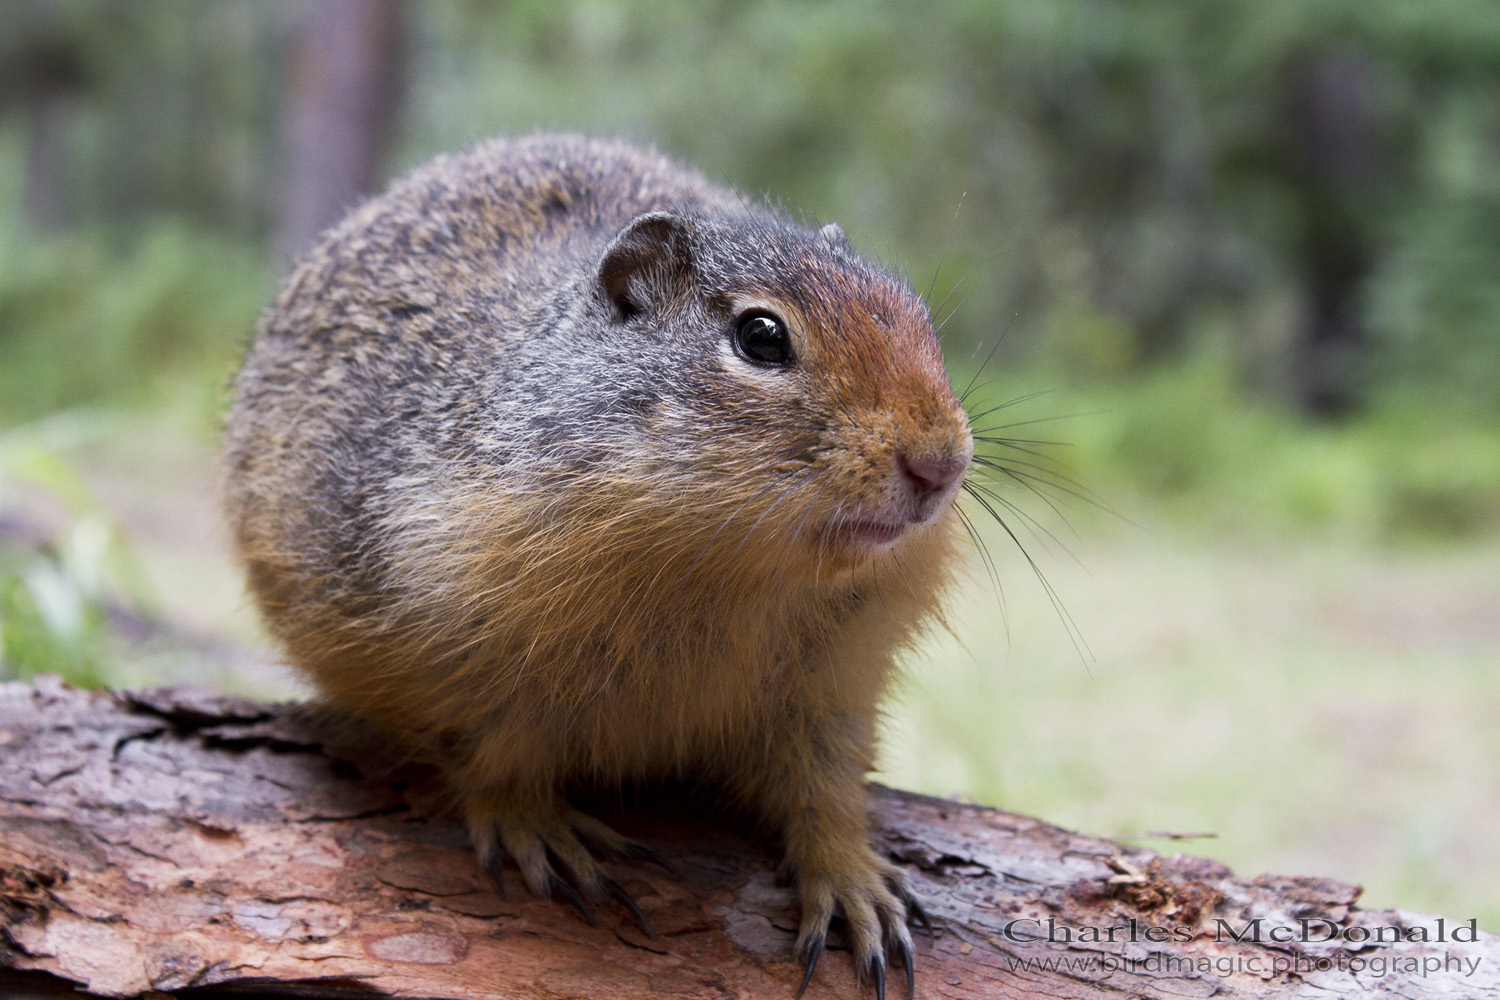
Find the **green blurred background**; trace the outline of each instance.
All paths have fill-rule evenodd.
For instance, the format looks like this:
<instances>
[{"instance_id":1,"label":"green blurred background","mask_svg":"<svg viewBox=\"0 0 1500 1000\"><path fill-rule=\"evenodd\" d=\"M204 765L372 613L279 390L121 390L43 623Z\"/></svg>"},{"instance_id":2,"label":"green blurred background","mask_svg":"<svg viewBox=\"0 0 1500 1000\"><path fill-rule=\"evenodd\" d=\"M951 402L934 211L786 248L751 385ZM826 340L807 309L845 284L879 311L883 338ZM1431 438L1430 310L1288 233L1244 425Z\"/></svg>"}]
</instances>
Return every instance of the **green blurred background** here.
<instances>
[{"instance_id":1,"label":"green blurred background","mask_svg":"<svg viewBox=\"0 0 1500 1000\"><path fill-rule=\"evenodd\" d=\"M647 140L807 219L840 221L857 246L931 293L952 372L990 433L1018 440L1000 511L1047 583L997 524L954 602L951 627L918 651L890 717L881 777L904 787L969 797L1110 837L1212 832L1217 838L1149 844L1224 858L1240 870L1332 875L1368 886L1367 903L1444 913L1500 932L1500 431L1500 20L1492 0L1159 3L1112 0L861 2L454 3L6 0L0 37L0 678L50 671L89 685L184 682L266 696L296 693L241 592L214 509L215 450L228 379L286 260L354 199L428 156L494 133L563 127Z\"/></svg>"}]
</instances>

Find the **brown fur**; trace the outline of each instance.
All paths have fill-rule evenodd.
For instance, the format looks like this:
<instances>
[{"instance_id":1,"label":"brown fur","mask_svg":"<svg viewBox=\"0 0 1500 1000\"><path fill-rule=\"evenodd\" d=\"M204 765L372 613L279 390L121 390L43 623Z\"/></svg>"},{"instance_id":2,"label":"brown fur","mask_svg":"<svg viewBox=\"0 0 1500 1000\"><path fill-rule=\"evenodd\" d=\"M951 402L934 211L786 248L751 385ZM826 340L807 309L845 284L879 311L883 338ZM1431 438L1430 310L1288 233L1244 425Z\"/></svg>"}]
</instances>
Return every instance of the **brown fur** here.
<instances>
[{"instance_id":1,"label":"brown fur","mask_svg":"<svg viewBox=\"0 0 1500 1000\"><path fill-rule=\"evenodd\" d=\"M553 894L564 881L591 897L610 887L585 847L630 851L630 843L568 807L559 792L568 785L690 774L717 783L781 837L804 901L802 952L815 953L836 906L846 914L862 972L882 974L888 946L909 963L905 881L865 840L863 775L872 764L874 719L900 651L936 617L957 549L951 487L925 498L900 469L904 460L966 465L972 449L967 421L949 385L925 309L908 287L853 255L836 230L808 231L740 200L660 157L614 143L546 136L484 144L464 156L440 158L350 215L290 277L239 374L226 447L227 505L251 587L275 633L332 704L359 713L442 761L485 861L511 855L533 892ZM797 363L780 369L750 364L730 350L737 317L752 307L775 311L789 329ZM857 524L874 519L903 524L893 545L860 540Z\"/></svg>"}]
</instances>

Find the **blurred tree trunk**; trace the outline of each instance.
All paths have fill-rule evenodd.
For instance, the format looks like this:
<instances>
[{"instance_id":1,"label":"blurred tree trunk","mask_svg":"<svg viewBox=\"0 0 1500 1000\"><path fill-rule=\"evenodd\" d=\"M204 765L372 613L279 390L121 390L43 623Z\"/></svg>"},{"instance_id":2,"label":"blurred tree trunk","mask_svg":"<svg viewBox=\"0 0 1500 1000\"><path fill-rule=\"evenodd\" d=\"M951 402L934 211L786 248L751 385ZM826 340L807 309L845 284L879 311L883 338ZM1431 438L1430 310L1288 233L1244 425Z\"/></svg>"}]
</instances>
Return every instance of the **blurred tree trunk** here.
<instances>
[{"instance_id":1,"label":"blurred tree trunk","mask_svg":"<svg viewBox=\"0 0 1500 1000\"><path fill-rule=\"evenodd\" d=\"M401 95L403 19L402 0L304 0L298 25L289 46L282 103L280 194L278 199L275 247L283 266L310 248L317 236L374 187Z\"/></svg>"},{"instance_id":2,"label":"blurred tree trunk","mask_svg":"<svg viewBox=\"0 0 1500 1000\"><path fill-rule=\"evenodd\" d=\"M22 210L28 223L39 230L59 230L72 222L75 213L71 187L71 136L78 105L98 82L97 50L88 45L88 38L58 3L32 2L17 6L7 27L13 34L6 49L0 50L0 109L13 103L23 115L26 133L26 156L22 186Z\"/></svg>"},{"instance_id":3,"label":"blurred tree trunk","mask_svg":"<svg viewBox=\"0 0 1500 1000\"><path fill-rule=\"evenodd\" d=\"M1374 264L1375 252L1368 201L1373 194L1382 167L1374 68L1361 53L1342 51L1318 53L1296 76L1290 116L1303 234L1300 252L1306 289L1305 311L1290 357L1291 387L1304 411L1317 416L1336 417L1351 413L1362 401L1359 368L1370 346L1370 336L1359 310L1361 289Z\"/></svg>"},{"instance_id":4,"label":"blurred tree trunk","mask_svg":"<svg viewBox=\"0 0 1500 1000\"><path fill-rule=\"evenodd\" d=\"M29 223L42 231L63 229L71 219L72 213L67 181L69 160L68 149L70 98L62 91L40 90L26 96L27 146L23 188L23 210Z\"/></svg>"}]
</instances>

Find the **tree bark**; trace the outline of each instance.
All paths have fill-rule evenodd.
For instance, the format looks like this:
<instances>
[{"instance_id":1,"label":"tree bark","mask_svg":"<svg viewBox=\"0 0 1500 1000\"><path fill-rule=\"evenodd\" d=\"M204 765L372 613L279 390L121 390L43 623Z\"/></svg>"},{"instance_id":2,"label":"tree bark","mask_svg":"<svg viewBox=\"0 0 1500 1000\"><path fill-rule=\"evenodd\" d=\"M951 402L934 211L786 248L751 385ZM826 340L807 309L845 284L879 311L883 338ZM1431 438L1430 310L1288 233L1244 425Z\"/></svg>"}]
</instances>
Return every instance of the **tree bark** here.
<instances>
[{"instance_id":1,"label":"tree bark","mask_svg":"<svg viewBox=\"0 0 1500 1000\"><path fill-rule=\"evenodd\" d=\"M338 735L302 710L172 689L113 693L75 691L45 678L0 687L0 990L43 997L67 981L91 995L117 997L207 987L318 997L793 997L802 973L789 955L798 916L791 892L774 885L772 854L721 819L696 814L684 796L661 795L618 807L610 821L665 854L676 873L630 864L606 865L655 925L652 939L622 910L606 910L592 928L572 909L528 896L515 879L505 898L482 873L427 768L384 758L379 743ZM935 920L936 935L918 938L916 994L923 997L1500 997L1500 939L1461 921L1357 908L1358 888L1318 877L1236 879L1222 864L1089 838L1011 813L874 788L871 832L880 850L903 866ZM846 952L825 955L807 996L860 996Z\"/></svg>"}]
</instances>

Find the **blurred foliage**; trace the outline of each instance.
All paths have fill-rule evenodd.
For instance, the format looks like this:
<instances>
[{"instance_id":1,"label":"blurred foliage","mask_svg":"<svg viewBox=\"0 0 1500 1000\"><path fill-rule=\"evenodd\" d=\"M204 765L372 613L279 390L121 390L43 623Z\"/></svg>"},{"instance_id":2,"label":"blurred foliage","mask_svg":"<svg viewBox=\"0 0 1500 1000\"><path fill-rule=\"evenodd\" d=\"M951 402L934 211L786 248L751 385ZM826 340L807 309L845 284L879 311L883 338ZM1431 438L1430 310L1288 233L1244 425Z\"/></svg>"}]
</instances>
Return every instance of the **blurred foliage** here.
<instances>
[{"instance_id":1,"label":"blurred foliage","mask_svg":"<svg viewBox=\"0 0 1500 1000\"><path fill-rule=\"evenodd\" d=\"M154 602L144 573L116 524L64 454L101 434L104 424L103 416L66 412L0 432L0 518L17 507L16 496L26 490L49 501L56 510L51 530L0 520L0 588L0 680L29 677L38 672L53 672L82 687L103 685L112 634L110 614L129 608L150 608Z\"/></svg>"},{"instance_id":2,"label":"blurred foliage","mask_svg":"<svg viewBox=\"0 0 1500 1000\"><path fill-rule=\"evenodd\" d=\"M256 244L234 238L182 217L155 216L128 231L113 235L104 227L74 227L58 232L30 233L19 215L20 141L15 131L0 132L0 426L65 408L135 395L157 383L189 376L227 379L239 344L246 342L255 317L272 289L268 262Z\"/></svg>"},{"instance_id":3,"label":"blurred foliage","mask_svg":"<svg viewBox=\"0 0 1500 1000\"><path fill-rule=\"evenodd\" d=\"M1312 527L1365 539L1464 537L1500 524L1500 21L1490 0L1164 3L1153 0L948 0L918 8L886 1L577 3L468 1L407 7L406 97L388 173L489 134L562 127L650 140L756 197L768 193L796 213L839 220L861 248L904 272L931 298L957 381L1001 373L1006 391L1063 390L1026 408L1030 419L1087 411L1056 429L1075 475L1117 506L1250 533ZM186 0L13 0L0 46L0 429L77 406L149 404L175 382L222 386L274 285L269 250L280 174L278 110L288 95L286 52L297 3L201 4ZM0 573L8 635L84 635L59 608L92 606L97 508L78 504L41 561L10 555ZM1344 402L1341 421L1311 419L1309 380L1327 382ZM1316 338L1320 328L1346 337L1331 354Z\"/></svg>"},{"instance_id":4,"label":"blurred foliage","mask_svg":"<svg viewBox=\"0 0 1500 1000\"><path fill-rule=\"evenodd\" d=\"M925 7L849 0L635 4L470 1L408 8L407 99L391 171L491 133L567 127L651 140L756 195L769 191L794 210L841 220L856 242L927 286L958 311L945 330L953 358L982 355L1003 330L1002 364L1065 359L1075 381L1127 379L1186 355L1207 334L1229 343L1236 382L1273 401L1293 398L1311 363L1303 350L1321 259L1354 255L1350 311L1365 336L1335 376L1366 413L1392 400L1495 421L1500 403L1500 23L1489 0L1163 3L1090 0L949 0ZM67 217L85 241L5 260L11 298L25 286L68 294L50 274L78 274L75 289L112 275L120 257L153 274L160 264L196 287L185 266L230 258L246 280L239 304L264 296L263 277L225 242L262 243L274 213L278 101L285 91L282 55L297 5L17 0L0 56L12 99L0 105L10 144L49 107L65 128ZM1348 116L1369 118L1367 140L1321 153L1301 111L1318 71L1341 68ZM0 338L49 341L49 315L6 316ZM190 341L192 331L152 323L142 353ZM222 341L243 335L245 322L227 308L202 326ZM128 361L105 352L98 367L128 375ZM233 298L226 282L203 298Z\"/></svg>"},{"instance_id":5,"label":"blurred foliage","mask_svg":"<svg viewBox=\"0 0 1500 1000\"><path fill-rule=\"evenodd\" d=\"M189 217L202 226L245 240L264 239L274 144L279 38L296 9L285 2L265 4L200 4L190 0L156 0L124 4L103 0L6 0L4 33L0 33L0 114L6 124L25 124L32 138L47 138L46 179L65 188L65 206L46 223L105 231L117 238L160 216Z\"/></svg>"},{"instance_id":6,"label":"blurred foliage","mask_svg":"<svg viewBox=\"0 0 1500 1000\"><path fill-rule=\"evenodd\" d=\"M113 398L140 398L143 389L187 375L227 380L238 345L245 341L269 288L262 262L252 253L170 224L147 230L125 253L111 254L90 238L71 238L31 245L23 255L0 245L0 324L41 333L38 337L0 337L0 421L32 417L59 408Z\"/></svg>"},{"instance_id":7,"label":"blurred foliage","mask_svg":"<svg viewBox=\"0 0 1500 1000\"><path fill-rule=\"evenodd\" d=\"M793 207L840 219L862 246L909 270L925 289L946 249L937 299L962 275L972 274L948 305L965 302L947 329L952 349L982 353L1001 330L1010 329L1002 361L1065 356L1080 377L1127 378L1190 350L1205 331L1228 326L1237 380L1276 400L1299 378L1296 344L1309 306L1309 261L1332 240L1356 241L1370 258L1352 307L1373 338L1345 375L1356 398L1375 408L1414 385L1436 406L1500 413L1500 219L1500 22L1486 0L1415 5L1396 0L1303 3L1226 0L1212 4L986 1L925 6L854 3L688 4L681 0L631 8L599 2L450 5L428 11L414 79L405 162L459 139L556 124L652 139L755 193L773 191ZM1353 63L1372 118L1366 180L1340 187L1311 166L1297 111L1308 71L1328 57Z\"/></svg>"},{"instance_id":8,"label":"blurred foliage","mask_svg":"<svg viewBox=\"0 0 1500 1000\"><path fill-rule=\"evenodd\" d=\"M1040 437L1060 443L1044 450L1057 462L1059 475L1073 479L1123 517L1145 517L1221 537L1286 539L1307 532L1366 546L1403 542L1446 542L1491 532L1500 524L1500 429L1494 422L1458 421L1422 399L1395 400L1356 422L1309 425L1295 413L1245 391L1225 354L1204 350L1180 360L1159 365L1137 379L1067 395L1078 415L1056 421L1042 417ZM1067 518L1075 518L1090 502L1066 482L1048 494ZM1057 409L1032 403L1022 414Z\"/></svg>"}]
</instances>

